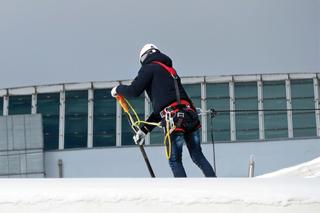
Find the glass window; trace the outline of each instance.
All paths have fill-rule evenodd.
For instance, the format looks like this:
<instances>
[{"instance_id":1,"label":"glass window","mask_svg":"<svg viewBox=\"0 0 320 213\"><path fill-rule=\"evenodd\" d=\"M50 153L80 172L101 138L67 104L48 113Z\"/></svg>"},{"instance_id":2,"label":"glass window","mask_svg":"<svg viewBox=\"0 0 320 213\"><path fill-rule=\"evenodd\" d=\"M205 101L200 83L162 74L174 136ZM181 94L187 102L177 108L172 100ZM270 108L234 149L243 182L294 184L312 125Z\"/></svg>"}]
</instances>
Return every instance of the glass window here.
<instances>
[{"instance_id":1,"label":"glass window","mask_svg":"<svg viewBox=\"0 0 320 213\"><path fill-rule=\"evenodd\" d=\"M305 110L308 109L314 109L314 88L312 79L308 80L291 80L291 96L292 100L293 118L293 131L294 137L301 137L316 136L316 129L315 110ZM301 110L295 110L297 109L303 109Z\"/></svg>"},{"instance_id":2,"label":"glass window","mask_svg":"<svg viewBox=\"0 0 320 213\"><path fill-rule=\"evenodd\" d=\"M116 99L111 96L110 93L111 89L98 89L94 91L94 112L93 135L93 147L112 146L116 146Z\"/></svg>"},{"instance_id":3,"label":"glass window","mask_svg":"<svg viewBox=\"0 0 320 213\"><path fill-rule=\"evenodd\" d=\"M132 140L133 134L134 134L128 121L128 118L126 113L122 110L122 145L135 145L133 139ZM144 102L144 95L143 93L140 97L136 98L127 98L127 99L132 106L136 111L138 115L141 120L144 120L144 113L145 109Z\"/></svg>"},{"instance_id":4,"label":"glass window","mask_svg":"<svg viewBox=\"0 0 320 213\"><path fill-rule=\"evenodd\" d=\"M44 149L47 150L51 150L58 149L59 143L59 114L60 98L60 94L58 93L46 93L44 94L38 94L37 97L37 113L41 113L42 115L43 123L44 145Z\"/></svg>"},{"instance_id":5,"label":"glass window","mask_svg":"<svg viewBox=\"0 0 320 213\"><path fill-rule=\"evenodd\" d=\"M65 94L65 148L72 148L87 147L87 143L88 109L88 91L66 91Z\"/></svg>"},{"instance_id":6,"label":"glass window","mask_svg":"<svg viewBox=\"0 0 320 213\"><path fill-rule=\"evenodd\" d=\"M9 99L9 115L22 114L31 114L31 106L32 96L30 95L18 95L16 96L10 96Z\"/></svg>"},{"instance_id":7,"label":"glass window","mask_svg":"<svg viewBox=\"0 0 320 213\"><path fill-rule=\"evenodd\" d=\"M287 116L287 112L286 93L285 81L268 81L263 83L263 103L265 112L264 113L265 139L279 138L288 138ZM278 110L280 111L275 111Z\"/></svg>"},{"instance_id":8,"label":"glass window","mask_svg":"<svg viewBox=\"0 0 320 213\"><path fill-rule=\"evenodd\" d=\"M247 110L258 110L257 82L236 82L234 90L235 90L235 110L245 110L242 112L236 112L236 140L253 140L259 138L259 130L258 111L244 111Z\"/></svg>"},{"instance_id":9,"label":"glass window","mask_svg":"<svg viewBox=\"0 0 320 213\"><path fill-rule=\"evenodd\" d=\"M0 97L0 115L3 115L3 97Z\"/></svg>"},{"instance_id":10,"label":"glass window","mask_svg":"<svg viewBox=\"0 0 320 213\"><path fill-rule=\"evenodd\" d=\"M189 97L192 101L196 108L201 108L201 84L185 84L183 86Z\"/></svg>"},{"instance_id":11,"label":"glass window","mask_svg":"<svg viewBox=\"0 0 320 213\"><path fill-rule=\"evenodd\" d=\"M209 83L206 85L207 105L207 109L213 109L217 111L223 111L218 113L216 117L213 118L213 136L215 141L230 141L230 102L229 87L229 83ZM208 129L208 138L211 138L210 134L211 123L211 119L209 114L207 121Z\"/></svg>"}]
</instances>

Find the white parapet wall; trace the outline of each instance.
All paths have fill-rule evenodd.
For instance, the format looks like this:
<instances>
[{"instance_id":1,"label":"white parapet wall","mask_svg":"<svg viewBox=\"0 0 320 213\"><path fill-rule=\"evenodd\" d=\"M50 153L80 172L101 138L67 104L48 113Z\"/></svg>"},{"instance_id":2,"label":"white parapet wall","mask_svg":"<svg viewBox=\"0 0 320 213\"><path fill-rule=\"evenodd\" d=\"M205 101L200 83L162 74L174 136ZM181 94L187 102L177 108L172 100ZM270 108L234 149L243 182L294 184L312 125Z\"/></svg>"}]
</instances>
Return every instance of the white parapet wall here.
<instances>
[{"instance_id":1,"label":"white parapet wall","mask_svg":"<svg viewBox=\"0 0 320 213\"><path fill-rule=\"evenodd\" d=\"M202 212L222 212L226 213L233 212L286 213L296 213L301 212L320 213L320 178L219 178L215 179L195 178L182 179L164 178L129 178L117 179L113 178L107 179L0 179L0 212L19 213L23 212L42 213L57 213L66 212L87 213L124 212L137 213L148 212L157 213L182 212L187 213Z\"/></svg>"},{"instance_id":2,"label":"white parapet wall","mask_svg":"<svg viewBox=\"0 0 320 213\"><path fill-rule=\"evenodd\" d=\"M121 212L140 213L144 212L161 213L175 213L180 212L187 213L202 212L245 213L249 212L258 213L296 213L301 212L320 213L320 157L308 162L270 174L265 175L260 178L136 178L117 178L57 179L0 179L0 212L21 213L19 212L46 213L75 212L80 213Z\"/></svg>"}]
</instances>

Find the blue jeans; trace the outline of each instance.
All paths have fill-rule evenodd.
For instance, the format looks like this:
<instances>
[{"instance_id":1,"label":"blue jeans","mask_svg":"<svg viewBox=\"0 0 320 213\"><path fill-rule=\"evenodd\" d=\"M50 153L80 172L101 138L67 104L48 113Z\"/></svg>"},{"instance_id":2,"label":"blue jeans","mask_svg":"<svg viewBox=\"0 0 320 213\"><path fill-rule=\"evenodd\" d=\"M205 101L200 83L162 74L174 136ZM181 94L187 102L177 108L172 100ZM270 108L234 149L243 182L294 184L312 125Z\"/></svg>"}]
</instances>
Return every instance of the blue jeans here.
<instances>
[{"instance_id":1,"label":"blue jeans","mask_svg":"<svg viewBox=\"0 0 320 213\"><path fill-rule=\"evenodd\" d=\"M182 163L182 154L183 144L185 140L190 156L193 161L202 171L205 177L216 177L215 173L212 167L208 161L205 157L202 152L200 138L200 133L199 129L192 133L186 134L181 132L173 133L171 136L172 146L171 155L169 159L169 164L173 173L174 177L187 177L185 170Z\"/></svg>"}]
</instances>

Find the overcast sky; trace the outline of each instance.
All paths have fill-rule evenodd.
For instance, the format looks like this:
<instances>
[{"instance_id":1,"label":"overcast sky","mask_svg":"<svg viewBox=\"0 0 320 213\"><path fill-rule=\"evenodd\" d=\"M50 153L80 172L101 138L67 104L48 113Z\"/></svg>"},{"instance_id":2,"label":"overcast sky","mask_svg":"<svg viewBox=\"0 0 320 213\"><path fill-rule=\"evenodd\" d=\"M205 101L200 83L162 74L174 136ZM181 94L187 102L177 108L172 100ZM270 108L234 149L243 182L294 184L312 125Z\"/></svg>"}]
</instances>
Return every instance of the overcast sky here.
<instances>
[{"instance_id":1,"label":"overcast sky","mask_svg":"<svg viewBox=\"0 0 320 213\"><path fill-rule=\"evenodd\" d=\"M320 72L320 0L248 0L244 1L234 0L211 0L181 1L163 0L159 1L145 0L126 1L122 0L20 0L0 0L0 88L70 82L102 81L132 79L139 69L138 54L144 43L153 42L165 53L172 57L180 76L191 76L283 72Z\"/></svg>"}]
</instances>

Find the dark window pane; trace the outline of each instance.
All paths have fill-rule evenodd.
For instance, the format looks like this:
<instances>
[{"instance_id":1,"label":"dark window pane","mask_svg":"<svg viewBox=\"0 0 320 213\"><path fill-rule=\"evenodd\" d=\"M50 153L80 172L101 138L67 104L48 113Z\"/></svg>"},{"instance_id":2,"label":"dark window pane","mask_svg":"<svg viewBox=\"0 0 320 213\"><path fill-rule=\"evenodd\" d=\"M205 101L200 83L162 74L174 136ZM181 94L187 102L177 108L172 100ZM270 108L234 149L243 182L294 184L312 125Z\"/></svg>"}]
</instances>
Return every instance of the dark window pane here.
<instances>
[{"instance_id":1,"label":"dark window pane","mask_svg":"<svg viewBox=\"0 0 320 213\"><path fill-rule=\"evenodd\" d=\"M32 96L30 95L19 95L17 96L10 96L9 99L9 115L22 114L31 114L31 106Z\"/></svg>"},{"instance_id":2,"label":"dark window pane","mask_svg":"<svg viewBox=\"0 0 320 213\"><path fill-rule=\"evenodd\" d=\"M291 94L292 98L301 97L313 97L314 93L313 79L307 79L303 80L291 80Z\"/></svg>"},{"instance_id":3,"label":"dark window pane","mask_svg":"<svg viewBox=\"0 0 320 213\"><path fill-rule=\"evenodd\" d=\"M134 142L132 138L134 133L129 124L127 114L124 112L122 112L122 145L135 145ZM144 95L143 93L140 97L136 98L129 98L127 99L136 112L140 119L141 120L145 120L144 115L144 108L145 110L144 101ZM133 112L131 112L132 115L135 120L136 120L134 116Z\"/></svg>"},{"instance_id":4,"label":"dark window pane","mask_svg":"<svg viewBox=\"0 0 320 213\"><path fill-rule=\"evenodd\" d=\"M288 131L287 129L281 130L282 129L278 129L275 131L266 131L265 133L265 137L269 139L285 138L288 137Z\"/></svg>"},{"instance_id":5,"label":"dark window pane","mask_svg":"<svg viewBox=\"0 0 320 213\"><path fill-rule=\"evenodd\" d=\"M288 137L287 118L287 113L280 112L278 113L266 114L264 115L265 133L265 138L267 139L282 138L286 138Z\"/></svg>"},{"instance_id":6,"label":"dark window pane","mask_svg":"<svg viewBox=\"0 0 320 213\"><path fill-rule=\"evenodd\" d=\"M163 144L164 140L164 135L163 130L157 127L152 131L152 132L150 136L150 144Z\"/></svg>"},{"instance_id":7,"label":"dark window pane","mask_svg":"<svg viewBox=\"0 0 320 213\"><path fill-rule=\"evenodd\" d=\"M116 146L116 99L110 95L110 89L98 89L94 91L94 114L93 137L93 147L112 146Z\"/></svg>"},{"instance_id":8,"label":"dark window pane","mask_svg":"<svg viewBox=\"0 0 320 213\"><path fill-rule=\"evenodd\" d=\"M286 112L287 107L286 94L285 81L272 81L270 82L263 82L263 96L264 98L263 103L265 111L264 113L265 139L283 138L288 138L287 117L287 110ZM280 110L278 111L273 111L274 110ZM271 109L272 111L267 111Z\"/></svg>"},{"instance_id":9,"label":"dark window pane","mask_svg":"<svg viewBox=\"0 0 320 213\"><path fill-rule=\"evenodd\" d=\"M66 91L65 96L65 148L72 148L87 147L87 130L88 122L87 124L88 118L88 91Z\"/></svg>"},{"instance_id":10,"label":"dark window pane","mask_svg":"<svg viewBox=\"0 0 320 213\"><path fill-rule=\"evenodd\" d=\"M225 112L219 112L217 116L213 118L213 128L214 134L213 134L215 142L216 141L229 141L230 139L230 111L229 113L230 107L229 84L227 83L218 83L214 84L209 82L206 86L207 104L207 109L214 109L218 111L227 111ZM208 131L211 131L211 119L209 115L207 120L208 126ZM208 137L211 138L211 132L208 132Z\"/></svg>"},{"instance_id":11,"label":"dark window pane","mask_svg":"<svg viewBox=\"0 0 320 213\"><path fill-rule=\"evenodd\" d=\"M257 110L258 108L257 86L257 82L236 82L235 85L235 110ZM259 138L259 127L258 112L236 112L236 136L237 140L251 140Z\"/></svg>"},{"instance_id":12,"label":"dark window pane","mask_svg":"<svg viewBox=\"0 0 320 213\"><path fill-rule=\"evenodd\" d=\"M218 83L212 84L214 83L208 83L206 86L207 98L229 98L229 84L227 83Z\"/></svg>"},{"instance_id":13,"label":"dark window pane","mask_svg":"<svg viewBox=\"0 0 320 213\"><path fill-rule=\"evenodd\" d=\"M199 84L187 84L183 85L183 86L189 97L197 108L201 108L201 85Z\"/></svg>"},{"instance_id":14,"label":"dark window pane","mask_svg":"<svg viewBox=\"0 0 320 213\"><path fill-rule=\"evenodd\" d=\"M312 79L305 80L292 80L291 83L292 108L293 109L314 109L314 88ZM315 111L313 110L308 111L302 110L293 110L293 127L294 137L301 137L316 136L316 126Z\"/></svg>"},{"instance_id":15,"label":"dark window pane","mask_svg":"<svg viewBox=\"0 0 320 213\"><path fill-rule=\"evenodd\" d=\"M286 98L286 92L285 85L285 81L267 81L263 82L263 95L264 99L273 99L282 98Z\"/></svg>"},{"instance_id":16,"label":"dark window pane","mask_svg":"<svg viewBox=\"0 0 320 213\"><path fill-rule=\"evenodd\" d=\"M3 97L0 97L0 115L3 115Z\"/></svg>"},{"instance_id":17,"label":"dark window pane","mask_svg":"<svg viewBox=\"0 0 320 213\"><path fill-rule=\"evenodd\" d=\"M38 94L37 97L37 113L42 113L43 123L44 145L44 150L49 150L58 149L59 141L59 114L60 98L60 94L58 93L48 93L44 94Z\"/></svg>"}]
</instances>

